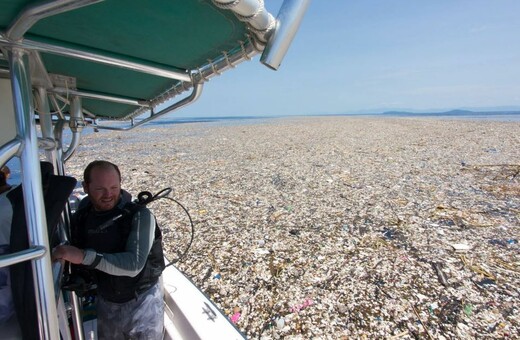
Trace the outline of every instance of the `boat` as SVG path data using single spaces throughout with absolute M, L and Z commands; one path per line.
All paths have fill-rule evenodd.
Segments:
M 36 316 L 17 315 L 22 330 L 32 329 L 39 339 L 96 339 L 95 316 L 87 321 L 85 302 L 76 292 L 63 289 L 63 276 L 68 271 L 65 264 L 51 261 L 50 248 L 68 241 L 70 207 L 67 199 L 76 181 L 67 176 L 66 164 L 81 143 L 81 134 L 90 129 L 127 131 L 183 108 L 198 100 L 207 81 L 259 55 L 259 61 L 270 69 L 278 70 L 311 0 L 285 0 L 276 16 L 267 11 L 262 0 L 161 0 L 152 2 L 139 0 L 7 0 L 0 3 L 0 167 L 15 157 L 19 159 L 21 170 L 18 211 L 13 210 L 13 218 L 20 217 L 27 230 L 10 232 L 21 234 L 26 247 L 18 250 L 12 243 L 9 253 L 0 255 L 0 269 L 23 265 L 25 282 L 17 287 L 28 310 L 33 309 Z M 172 265 L 163 272 L 162 280 L 165 293 L 165 339 L 240 339 L 245 337 L 224 314 L 185 275 Z M 0 333 L 4 337 L 21 338 L 13 323 L 0 325 Z M 60 198 L 50 199 L 44 180 L 57 181 L 60 190 L 51 192 Z M 43 173 L 42 160 L 51 165 L 50 173 Z M 70 144 L 64 142 L 64 134 L 71 134 Z

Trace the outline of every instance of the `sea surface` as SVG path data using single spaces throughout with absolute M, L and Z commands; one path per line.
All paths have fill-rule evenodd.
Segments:
M 400 112 L 388 112 L 390 113 L 370 114 L 341 114 L 319 115 L 291 116 L 231 116 L 211 117 L 177 118 L 173 117 L 160 119 L 148 123 L 140 127 L 135 130 L 151 128 L 155 126 L 175 125 L 179 124 L 198 123 L 207 123 L 219 126 L 248 125 L 261 124 L 276 119 L 296 117 L 329 117 L 334 116 L 364 118 L 393 118 L 391 117 L 400 118 L 418 118 L 441 119 L 464 120 L 496 121 L 503 122 L 520 122 L 520 112 L 489 112 L 485 113 L 469 112 L 420 113 Z M 7 163 L 11 171 L 11 176 L 9 182 L 12 184 L 19 184 L 21 180 L 20 164 L 19 159 L 15 157 Z M 84 133 L 91 133 L 91 129 L 86 129 Z M 66 141 L 68 136 L 64 136 Z

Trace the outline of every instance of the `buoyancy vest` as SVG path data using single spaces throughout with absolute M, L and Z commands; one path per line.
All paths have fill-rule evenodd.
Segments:
M 127 203 L 121 208 L 117 207 L 105 213 L 93 212 L 91 203 L 78 210 L 72 218 L 72 244 L 84 249 L 89 248 L 101 253 L 116 253 L 124 251 L 131 228 L 134 214 L 144 207 L 135 203 Z M 155 234 L 151 249 L 143 269 L 134 277 L 112 275 L 95 269 L 91 270 L 95 278 L 99 294 L 105 299 L 112 302 L 123 303 L 135 298 L 142 292 L 154 285 L 157 281 L 165 267 L 162 244 L 162 232 L 155 221 Z M 103 224 L 120 215 L 123 215 L 112 224 Z M 107 226 L 100 231 L 99 225 Z

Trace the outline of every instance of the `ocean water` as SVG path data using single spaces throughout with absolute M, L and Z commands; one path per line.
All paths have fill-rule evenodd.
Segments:
M 184 118 L 177 118 L 159 119 L 146 124 L 144 127 L 147 127 L 161 125 L 173 125 L 191 123 L 209 123 L 218 125 L 222 126 L 237 125 L 248 125 L 264 123 L 264 122 L 279 118 L 284 118 L 281 116 L 271 116 L 267 117 L 261 116 L 224 116 L 220 117 L 206 117 Z
M 20 162 L 18 157 L 15 157 L 8 161 L 6 165 L 8 166 L 11 172 L 10 176 L 8 180 L 8 183 L 12 185 L 16 185 L 20 183 L 21 181 Z
M 398 113 L 386 115 L 387 114 L 383 114 L 383 116 L 396 117 L 418 117 L 437 119 L 467 120 L 484 121 L 514 122 L 520 122 L 520 112 L 513 112 L 509 113 L 499 112 L 479 113 L 475 112 L 468 112 L 466 113 L 456 113 L 452 114 L 448 113 L 404 113 L 400 114 Z
M 461 120 L 492 121 L 507 122 L 520 122 L 520 112 L 507 112 L 509 113 L 499 112 L 480 113 L 472 112 L 440 113 L 420 113 L 398 112 L 380 114 L 344 114 L 322 115 L 309 115 L 312 117 L 321 117 L 342 116 L 340 117 L 375 118 L 400 117 L 440 119 Z M 148 123 L 140 127 L 135 130 L 151 128 L 155 126 L 175 125 L 179 124 L 198 123 L 204 123 L 219 126 L 251 125 L 264 123 L 270 121 L 281 118 L 289 118 L 292 116 L 224 116 L 222 117 L 206 117 L 184 118 L 177 118 L 173 117 L 166 119 L 159 119 Z M 12 184 L 20 184 L 21 178 L 20 164 L 19 159 L 15 157 L 7 163 L 11 171 L 11 176 L 9 182 Z M 92 129 L 86 129 L 84 133 L 91 133 Z M 68 137 L 64 135 L 66 144 Z M 304 116 L 293 116 L 296 117 L 306 117 Z
M 520 114 L 504 115 L 500 115 L 498 114 L 493 116 L 487 115 L 482 115 L 466 116 L 456 117 L 446 116 L 446 119 L 450 119 L 477 120 L 493 121 L 508 122 L 520 122 Z

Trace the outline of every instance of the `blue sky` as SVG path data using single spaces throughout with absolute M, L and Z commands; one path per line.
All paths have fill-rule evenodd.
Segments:
M 202 97 L 195 103 L 174 116 L 228 116 L 251 115 L 257 116 L 379 112 L 393 110 L 428 111 L 459 109 L 520 109 L 520 0 L 437 0 L 433 1 L 409 0 L 378 1 L 372 0 L 313 0 L 294 41 L 279 70 L 275 72 L 262 65 L 258 57 L 206 82 Z M 276 16 L 282 0 L 265 0 L 265 7 Z

